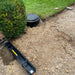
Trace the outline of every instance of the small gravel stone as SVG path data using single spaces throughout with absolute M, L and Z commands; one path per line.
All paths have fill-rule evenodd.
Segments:
M 69 73 L 69 70 L 66 70 L 66 73 Z

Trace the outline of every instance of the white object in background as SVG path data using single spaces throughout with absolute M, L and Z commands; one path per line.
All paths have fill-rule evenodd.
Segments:
M 68 10 L 72 10 L 72 7 L 67 7 Z
M 56 7 L 55 10 L 58 10 L 60 8 Z

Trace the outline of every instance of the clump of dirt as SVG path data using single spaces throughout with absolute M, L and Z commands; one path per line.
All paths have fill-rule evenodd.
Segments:
M 11 61 L 12 62 L 14 59 L 14 58 L 7 48 L 5 47 L 1 49 L 0 52 L 0 56 L 3 61 L 4 65 L 9 65 Z

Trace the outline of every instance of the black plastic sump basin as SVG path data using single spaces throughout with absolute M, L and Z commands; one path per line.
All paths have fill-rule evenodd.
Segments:
M 36 27 L 39 23 L 40 21 L 40 17 L 38 15 L 34 14 L 28 14 L 27 17 L 27 26 L 34 27 Z

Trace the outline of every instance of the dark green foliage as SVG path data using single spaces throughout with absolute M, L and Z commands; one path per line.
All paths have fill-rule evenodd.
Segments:
M 7 38 L 12 38 L 17 37 L 24 32 L 24 30 L 26 26 L 26 20 L 25 7 L 22 1 L 23 0 L 0 0 L 0 29 L 4 34 Z

